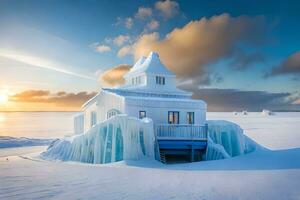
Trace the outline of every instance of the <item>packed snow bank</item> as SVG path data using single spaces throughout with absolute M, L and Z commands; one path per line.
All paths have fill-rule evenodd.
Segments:
M 17 147 L 34 146 L 45 146 L 50 144 L 53 140 L 51 139 L 37 139 L 22 137 L 18 138 L 7 136 L 0 136 L 0 148 L 8 148 Z
M 218 120 L 208 120 L 208 130 L 207 147 L 205 156 L 205 160 L 215 160 L 228 158 L 241 155 L 247 153 L 254 151 L 258 147 L 257 144 L 252 141 L 243 134 L 243 129 L 236 124 L 228 121 Z
M 141 120 L 123 115 L 118 115 L 113 117 L 102 123 L 98 124 L 92 128 L 87 133 L 70 137 L 55 141 L 54 143 L 49 146 L 48 150 L 42 153 L 41 156 L 46 159 L 57 159 L 67 161 L 77 161 L 89 163 L 108 163 L 123 160 L 138 160 L 145 156 L 147 157 L 154 158 L 154 143 L 153 124 L 151 119 L 145 118 Z

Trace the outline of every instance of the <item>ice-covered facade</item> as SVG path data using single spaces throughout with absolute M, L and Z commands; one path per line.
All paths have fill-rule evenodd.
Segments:
M 178 89 L 175 83 L 175 75 L 162 64 L 157 53 L 151 52 L 147 57 L 141 57 L 124 77 L 125 85 L 114 88 L 102 88 L 100 92 L 82 106 L 82 112 L 74 117 L 74 136 L 54 142 L 42 155 L 44 158 L 77 161 L 92 163 L 107 163 L 127 159 L 139 159 L 143 157 L 155 158 L 164 162 L 167 155 L 188 154 L 190 161 L 221 159 L 242 154 L 246 151 L 244 135 L 240 127 L 229 122 L 211 121 L 206 121 L 206 103 L 201 100 L 191 99 L 191 93 Z

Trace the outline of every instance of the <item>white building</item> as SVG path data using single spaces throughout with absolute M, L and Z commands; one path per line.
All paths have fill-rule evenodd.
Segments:
M 161 62 L 157 53 L 151 52 L 148 57 L 144 57 L 140 58 L 127 74 L 124 75 L 125 85 L 115 88 L 103 88 L 98 94 L 88 101 L 82 106 L 83 113 L 75 117 L 75 133 L 77 134 L 82 133 L 87 131 L 96 124 L 104 121 L 118 114 L 126 114 L 131 117 L 142 118 L 147 117 L 153 120 L 154 125 L 163 124 L 191 124 L 204 125 L 206 120 L 206 104 L 204 101 L 200 100 L 191 99 L 191 93 L 176 88 L 175 81 L 175 75 L 166 68 Z

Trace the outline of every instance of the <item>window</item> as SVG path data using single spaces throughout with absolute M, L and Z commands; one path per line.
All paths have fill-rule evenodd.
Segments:
M 187 119 L 187 124 L 194 124 L 194 112 L 187 112 L 187 118 L 186 121 Z
M 107 119 L 108 119 L 116 115 L 121 113 L 119 110 L 115 109 L 110 109 L 112 110 L 107 111 Z
M 146 111 L 139 111 L 139 119 L 142 119 L 146 117 Z
M 161 85 L 165 85 L 165 77 L 160 76 L 156 76 L 156 84 Z
M 179 112 L 177 111 L 169 111 L 168 114 L 168 123 L 171 124 L 179 124 Z
M 91 115 L 90 122 L 91 127 L 93 127 L 97 122 L 97 113 L 95 111 L 91 111 Z
M 138 77 L 134 77 L 130 80 L 132 80 L 132 85 L 138 85 L 142 84 L 143 81 L 144 83 L 144 77 L 142 76 L 136 76 Z

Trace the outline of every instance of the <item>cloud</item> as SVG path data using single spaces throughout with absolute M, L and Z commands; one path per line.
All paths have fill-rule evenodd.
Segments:
M 232 68 L 239 70 L 247 69 L 248 68 L 254 64 L 259 63 L 264 63 L 266 60 L 265 56 L 261 53 L 257 52 L 251 53 L 246 53 L 242 51 L 237 51 L 233 57 L 233 59 L 231 63 L 230 64 Z
M 207 102 L 209 111 L 238 111 L 242 110 L 255 111 L 261 111 L 262 109 L 279 110 L 288 110 L 293 111 L 297 110 L 300 111 L 300 93 L 275 93 L 263 91 L 248 91 L 233 89 L 218 89 L 214 88 L 202 89 L 195 85 L 190 81 L 185 81 L 180 83 L 179 88 L 193 93 L 193 99 L 201 99 Z M 130 70 L 131 66 L 127 65 L 120 65 L 104 72 L 102 76 L 99 78 L 102 83 L 107 86 L 113 86 L 125 84 L 124 83 L 123 75 Z M 221 78 L 216 74 L 216 82 Z
M 247 91 L 232 89 L 217 89 L 213 88 L 211 89 L 196 89 L 192 90 L 194 94 L 193 93 L 193 98 L 197 99 L 201 99 L 207 102 L 209 111 L 239 111 L 243 110 L 254 111 L 261 111 L 262 109 L 279 110 L 300 110 L 300 105 L 294 105 L 295 97 L 290 93 L 274 93 L 263 91 Z
M 266 77 L 271 76 L 282 75 L 289 74 L 296 75 L 300 75 L 300 51 L 299 51 L 295 53 L 289 56 L 289 57 L 282 61 L 282 63 L 275 67 L 274 67 L 270 73 L 266 74 Z
M 51 93 L 50 91 L 46 90 L 27 90 L 16 94 L 9 97 L 9 100 L 15 102 L 28 103 L 28 102 L 32 103 L 36 103 L 53 104 L 58 106 L 75 107 L 79 107 L 86 101 L 96 95 L 96 93 L 94 92 L 90 92 L 68 93 L 64 91 L 62 91 L 55 93 Z
M 126 19 L 119 17 L 117 17 L 116 21 L 117 22 L 112 25 L 117 26 L 124 25 L 127 29 L 131 29 L 134 23 L 134 22 L 133 18 L 129 17 L 125 18 Z
M 223 15 L 214 16 L 208 19 L 204 17 L 199 20 L 190 22 L 181 28 L 176 28 L 161 39 L 160 38 L 158 33 L 142 34 L 131 47 L 131 51 L 126 52 L 133 54 L 136 60 L 143 55 L 147 55 L 151 51 L 158 51 L 163 63 L 180 78 L 190 78 L 194 77 L 195 81 L 200 82 L 197 80 L 206 80 L 205 77 L 208 77 L 212 70 L 209 66 L 223 59 L 230 58 L 237 54 L 235 53 L 242 50 L 238 47 L 242 44 L 255 47 L 266 41 L 265 32 L 265 22 L 264 17 L 259 16 L 255 17 L 242 16 L 236 17 L 232 17 L 227 14 L 221 14 Z
M 126 28 L 131 29 L 133 25 L 133 23 L 134 23 L 132 18 L 130 17 L 129 17 L 125 19 L 125 24 Z
M 64 69 L 66 68 L 70 68 L 69 66 L 67 67 L 63 65 L 52 60 L 50 60 L 40 57 L 33 56 L 28 54 L 15 52 L 3 51 L 0 50 L 0 56 L 6 58 L 23 63 L 34 67 L 41 68 L 53 71 L 59 72 L 65 74 L 74 76 L 86 79 L 94 80 L 92 77 L 74 72 Z
M 129 45 L 127 45 L 123 47 L 118 51 L 117 56 L 121 58 L 122 57 L 126 56 L 126 55 L 130 54 L 131 50 L 132 52 L 132 47 Z
M 94 49 L 96 52 L 103 53 L 111 51 L 111 48 L 107 45 L 96 43 L 94 43 L 89 46 Z
M 43 90 L 29 90 L 22 92 L 14 95 L 13 97 L 17 99 L 26 99 L 30 98 L 43 97 L 47 96 L 51 93 L 49 91 Z
M 151 17 L 152 15 L 152 10 L 151 8 L 143 7 L 139 7 L 137 13 L 135 15 L 136 18 L 140 19 L 144 19 L 148 17 Z
M 261 111 L 262 109 L 279 110 L 288 110 L 293 111 L 297 110 L 300 111 L 300 94 L 296 92 L 297 93 L 290 93 L 286 92 L 276 93 L 264 91 L 249 91 L 233 89 L 221 89 L 211 88 L 203 89 L 198 86 L 194 84 L 192 79 L 179 82 L 178 87 L 181 89 L 192 92 L 194 99 L 201 99 L 207 102 L 209 111 L 238 111 L 242 110 L 255 111 Z M 123 75 L 130 70 L 131 66 L 124 64 L 125 65 L 120 65 L 104 72 L 99 78 L 99 81 L 103 84 L 107 86 L 115 86 L 124 84 Z M 222 77 L 218 74 L 213 74 L 214 80 L 215 82 L 222 81 Z
M 171 18 L 179 14 L 180 12 L 179 4 L 175 1 L 165 0 L 167 1 L 159 1 L 155 3 L 155 8 L 160 11 L 161 14 L 166 18 Z
M 122 45 L 130 40 L 130 37 L 127 35 L 121 35 L 117 36 L 117 37 L 113 39 L 113 43 L 118 46 L 122 46 Z
M 126 64 L 122 64 L 106 71 L 99 77 L 99 81 L 105 86 L 110 86 L 110 87 L 118 85 L 120 85 L 124 84 L 124 82 L 123 75 L 129 71 L 132 66 Z
M 147 24 L 146 28 L 150 30 L 156 30 L 159 26 L 159 22 L 156 20 L 152 20 Z

